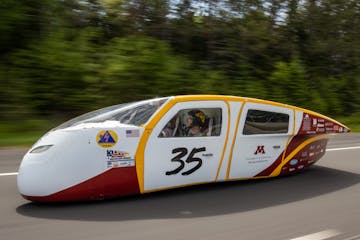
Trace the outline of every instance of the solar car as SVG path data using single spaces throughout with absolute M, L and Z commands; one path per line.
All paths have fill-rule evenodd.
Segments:
M 327 143 L 332 134 L 350 132 L 349 128 L 333 119 L 309 110 L 275 102 L 251 98 L 215 95 L 189 95 L 158 98 L 112 106 L 91 112 L 71 120 L 48 132 L 26 153 L 19 168 L 18 187 L 20 194 L 26 199 L 39 202 L 53 202 L 82 201 L 104 199 L 208 183 L 274 177 L 301 172 L 319 160 L 325 153 Z

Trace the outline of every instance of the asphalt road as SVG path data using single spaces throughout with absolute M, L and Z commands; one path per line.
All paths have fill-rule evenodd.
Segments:
M 16 184 L 16 175 L 0 176 L 0 240 L 23 239 L 84 239 L 88 240 L 97 239 L 155 239 L 159 240 L 166 239 L 277 239 L 318 240 L 323 239 L 360 240 L 360 148 L 330 150 L 317 164 L 305 172 L 296 175 L 265 180 L 245 181 L 205 185 L 124 198 L 114 200 L 72 204 L 52 205 L 34 204 L 25 200 L 18 194 Z M 22 157 L 27 149 L 11 148 L 13 149 L 0 149 L 0 173 L 16 172 Z M 332 139 L 328 145 L 328 149 L 344 148 L 360 146 L 360 134 L 346 134 Z

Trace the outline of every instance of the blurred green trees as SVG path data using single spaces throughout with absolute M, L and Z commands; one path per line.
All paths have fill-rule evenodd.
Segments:
M 0 0 L 0 109 L 3 121 L 20 118 L 46 117 L 63 120 L 77 114 L 108 105 L 161 96 L 184 94 L 229 94 L 268 99 L 296 105 L 334 116 L 359 114 L 360 93 L 360 5 L 358 0 L 267 0 L 212 1 L 198 0 L 65 0 L 61 1 L 53 0 L 36 1 L 32 0 Z

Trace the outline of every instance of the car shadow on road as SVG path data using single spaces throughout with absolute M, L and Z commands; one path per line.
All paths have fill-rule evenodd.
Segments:
M 188 218 L 212 216 L 249 211 L 265 208 L 307 199 L 330 193 L 336 191 L 349 187 L 360 182 L 360 174 L 352 173 L 319 166 L 315 166 L 302 173 L 289 176 L 270 179 L 232 182 L 203 185 L 165 191 L 110 200 L 92 202 L 49 205 L 30 203 L 19 206 L 16 210 L 18 214 L 37 218 L 50 219 L 74 220 L 89 221 L 117 221 L 151 219 L 180 218 Z

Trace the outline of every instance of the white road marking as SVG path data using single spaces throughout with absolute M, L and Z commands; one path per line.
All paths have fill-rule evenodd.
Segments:
M 328 149 L 325 151 L 336 151 L 345 150 L 360 149 L 360 146 L 354 146 L 356 147 L 352 147 L 338 148 Z M 0 173 L 0 176 L 9 176 L 18 175 L 18 172 L 13 172 L 9 173 Z
M 344 239 L 345 240 L 356 240 L 360 239 L 360 234 L 355 236 L 354 236 Z
M 7 176 L 18 175 L 18 172 L 14 172 L 10 173 L 0 173 L 0 176 Z
M 296 238 L 290 239 L 291 240 L 321 240 L 330 238 L 338 235 L 342 233 L 338 231 L 333 229 L 328 229 L 330 230 L 326 230 L 319 232 L 307 235 Z
M 325 151 L 336 151 L 345 150 L 360 149 L 360 146 L 354 146 L 356 147 L 352 147 L 338 148 L 328 149 Z
M 180 214 L 183 215 L 191 215 L 192 213 L 192 212 L 188 210 L 183 210 L 185 211 L 181 211 Z

